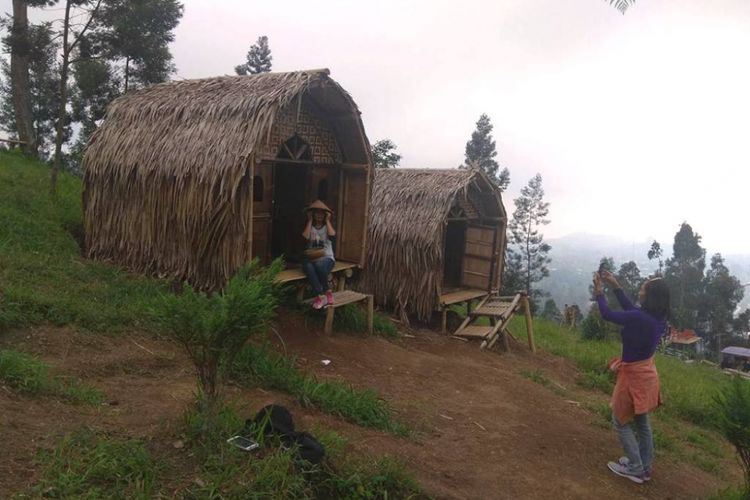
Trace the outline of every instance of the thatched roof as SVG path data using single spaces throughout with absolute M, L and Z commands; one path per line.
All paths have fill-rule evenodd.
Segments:
M 447 215 L 455 203 L 470 199 L 479 216 L 495 219 L 506 217 L 499 191 L 482 171 L 474 169 L 405 169 L 377 169 L 373 189 L 369 234 L 370 238 L 365 286 L 380 304 L 404 307 L 422 319 L 427 319 L 437 305 L 443 273 L 444 231 Z
M 334 132 L 341 159 L 346 162 L 370 164 L 369 146 L 356 105 L 348 94 L 328 76 L 328 69 L 296 72 L 224 77 L 179 81 L 156 85 L 119 97 L 109 107 L 103 124 L 93 135 L 85 154 L 84 204 L 87 253 L 92 257 L 113 260 L 138 271 L 187 279 L 201 288 L 215 288 L 222 285 L 250 255 L 251 245 L 247 224 L 253 210 L 245 195 L 251 187 L 248 173 L 251 162 L 261 160 L 263 148 L 267 148 L 275 122 L 283 111 L 310 109 Z

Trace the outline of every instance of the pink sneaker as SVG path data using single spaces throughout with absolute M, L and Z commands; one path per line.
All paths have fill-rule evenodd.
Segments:
M 328 305 L 332 305 L 334 304 L 334 300 L 332 292 L 330 290 L 326 292 L 326 297 L 327 303 Z
M 318 296 L 313 300 L 312 305 L 313 309 L 319 310 L 325 306 L 324 298 L 320 298 L 323 296 Z

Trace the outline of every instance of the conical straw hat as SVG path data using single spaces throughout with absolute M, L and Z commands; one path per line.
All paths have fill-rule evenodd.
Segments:
M 315 201 L 311 203 L 308 207 L 306 207 L 305 211 L 314 210 L 321 210 L 326 211 L 332 214 L 332 210 L 327 207 L 321 200 L 315 200 Z

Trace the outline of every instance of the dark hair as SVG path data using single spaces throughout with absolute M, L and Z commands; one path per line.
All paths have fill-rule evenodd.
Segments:
M 659 319 L 668 319 L 670 315 L 670 294 L 668 286 L 664 279 L 656 278 L 646 282 L 645 287 L 645 297 L 642 306 L 642 310 Z

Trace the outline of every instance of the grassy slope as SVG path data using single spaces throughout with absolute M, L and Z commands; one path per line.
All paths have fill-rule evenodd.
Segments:
M 58 196 L 53 200 L 48 194 L 49 170 L 16 154 L 0 152 L 0 275 L 0 291 L 4 295 L 0 307 L 0 327 L 19 326 L 47 322 L 58 325 L 68 324 L 96 331 L 120 330 L 128 327 L 149 328 L 151 321 L 148 312 L 164 284 L 156 280 L 130 276 L 119 268 L 79 258 L 80 247 L 72 234 L 81 234 L 81 181 L 66 174 L 60 175 Z

